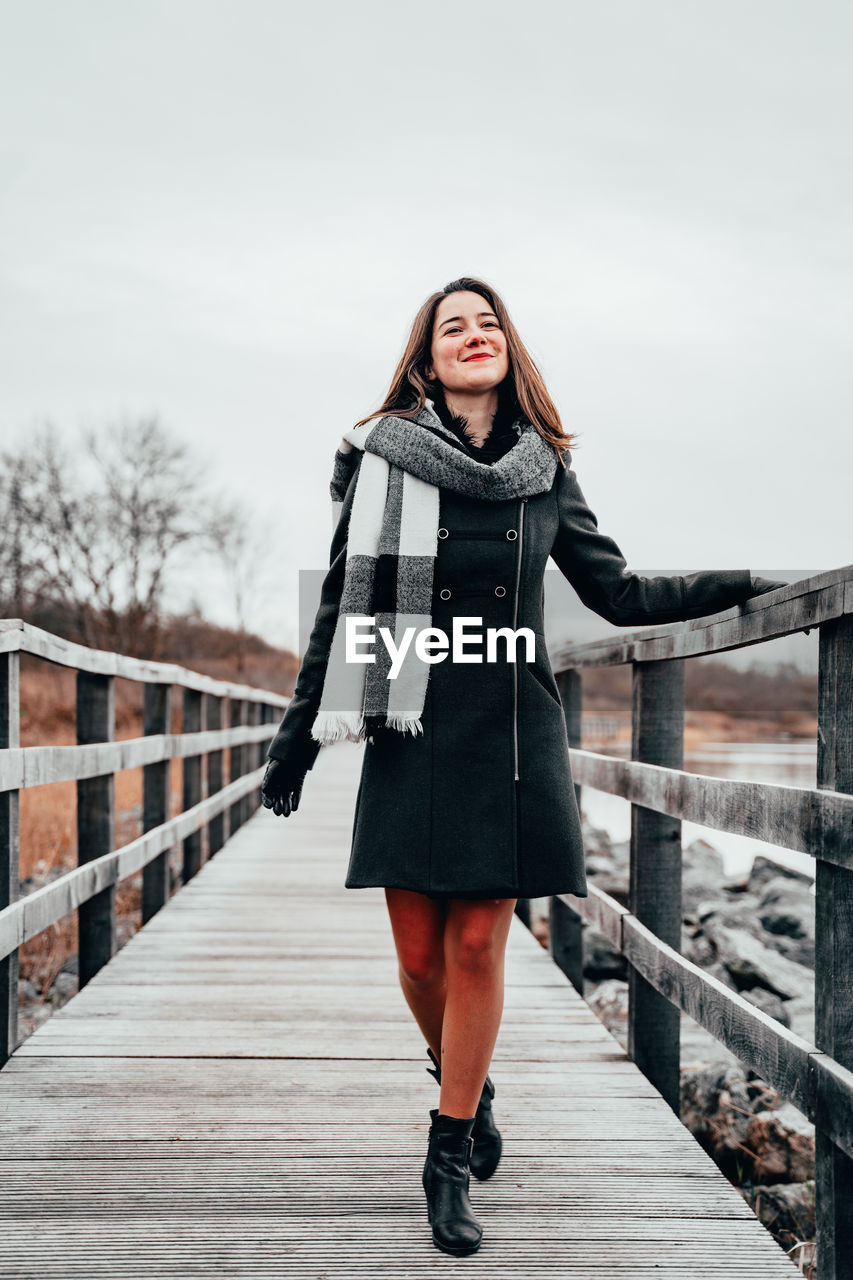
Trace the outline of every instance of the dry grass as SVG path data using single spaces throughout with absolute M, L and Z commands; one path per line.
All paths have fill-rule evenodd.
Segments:
M 20 876 L 25 894 L 77 865 L 76 783 L 61 782 L 20 791 Z M 21 664 L 21 745 L 73 745 L 76 739 L 75 721 L 76 673 L 24 655 Z M 70 981 L 63 981 L 61 994 L 55 987 L 59 974 L 72 972 L 77 951 L 77 918 L 74 912 L 23 945 L 19 953 L 19 978 L 31 984 L 43 1006 L 60 1007 L 74 992 Z M 142 834 L 143 772 L 141 768 L 115 774 L 116 845 L 122 846 Z M 131 682 L 116 680 L 116 739 L 127 739 L 142 736 L 142 687 Z M 141 925 L 141 873 L 116 887 L 118 946 L 123 945 Z M 182 761 L 170 761 L 170 815 L 182 811 Z M 45 1010 L 23 1011 L 22 1029 L 29 1033 L 44 1019 Z M 178 698 L 171 730 L 180 731 L 180 703 Z

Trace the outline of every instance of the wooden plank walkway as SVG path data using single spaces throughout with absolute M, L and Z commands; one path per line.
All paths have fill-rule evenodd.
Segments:
M 420 1180 L 430 1108 L 438 1101 L 423 1042 L 401 995 L 382 890 L 343 889 L 360 751 L 348 745 L 325 749 L 307 783 L 301 811 L 285 821 L 262 810 L 84 990 L 25 1043 L 0 1075 L 3 1278 L 177 1277 L 428 1277 L 459 1269 L 468 1276 L 677 1277 L 761 1280 L 800 1274 L 516 918 L 508 948 L 506 1011 L 492 1069 L 506 1153 L 495 1177 L 470 1192 L 486 1236 L 478 1254 L 455 1260 L 432 1247 Z

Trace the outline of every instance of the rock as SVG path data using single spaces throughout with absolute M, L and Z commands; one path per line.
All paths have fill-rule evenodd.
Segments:
M 681 942 L 681 953 L 687 959 L 705 969 L 716 963 L 716 950 L 711 941 L 707 938 L 702 930 L 688 925 L 682 927 Z M 731 985 L 731 980 L 727 976 L 728 985 Z
M 786 1012 L 788 1016 L 790 1029 L 796 1034 L 810 1043 L 814 1043 L 815 1035 L 815 1009 L 814 986 L 810 990 L 801 996 L 795 997 L 785 1003 Z
M 809 886 L 814 883 L 815 878 L 759 855 L 754 860 L 746 883 L 747 891 L 754 893 L 762 891 L 769 881 L 778 877 L 783 877 L 793 882 Z
M 815 1176 L 815 1145 L 814 1126 L 791 1104 L 785 1102 L 772 1111 L 765 1111 L 753 1117 L 747 1126 L 746 1137 L 747 1145 L 754 1156 L 754 1180 L 763 1183 L 783 1182 L 800 1183 Z
M 807 889 L 775 877 L 771 884 L 784 886 L 773 891 L 772 899 L 762 905 L 763 897 L 749 893 L 700 902 L 692 913 L 694 919 L 704 927 L 709 920 L 714 920 L 733 930 L 743 931 L 755 938 L 765 946 L 797 964 L 814 969 L 814 899 Z
M 706 972 L 728 987 L 733 990 L 737 990 L 736 985 L 731 975 L 725 967 L 719 961 L 704 966 Z
M 624 1049 L 627 1044 L 628 983 L 617 979 L 609 979 L 602 982 L 592 990 L 585 993 L 585 999 L 609 1032 L 615 1037 Z
M 764 941 L 764 931 L 757 916 L 759 899 L 752 895 L 743 895 L 739 897 L 708 900 L 698 904 L 695 914 L 700 925 L 712 918 L 732 929 L 743 930 Z
M 623 906 L 628 906 L 629 893 L 627 877 L 611 871 L 598 874 L 591 878 L 595 886 L 612 897 Z
M 624 957 L 619 954 L 605 938 L 590 927 L 585 927 L 582 936 L 583 958 L 583 974 L 585 979 L 596 981 L 612 978 L 627 979 L 627 963 Z
M 706 919 L 714 915 L 725 916 L 732 906 L 731 900 L 727 898 L 708 898 L 699 901 L 690 914 L 694 917 L 695 921 L 700 924 Z
M 731 1181 L 742 1181 L 746 1157 L 743 1150 L 748 1122 L 753 1117 L 752 1100 L 743 1070 L 738 1066 L 722 1066 L 718 1063 L 681 1072 L 681 1119 Z
M 724 866 L 722 856 L 716 848 L 703 838 L 697 838 L 684 847 L 682 858 L 682 866 L 684 870 L 701 870 L 716 882 L 722 883 L 724 875 Z
M 729 928 L 712 917 L 702 925 L 704 935 L 713 945 L 717 958 L 731 975 L 737 989 L 742 991 L 761 987 L 785 999 L 808 994 L 813 986 L 813 976 L 807 968 L 786 958 L 746 932 Z
M 788 1252 L 804 1241 L 804 1247 L 791 1254 L 806 1275 L 815 1273 L 805 1269 L 809 1261 L 814 1262 L 815 1218 L 815 1184 L 812 1179 L 804 1182 L 788 1183 L 778 1183 L 770 1186 L 760 1185 L 742 1188 L 742 1193 L 763 1225 L 772 1232 L 778 1243 Z
M 759 904 L 758 918 L 766 935 L 772 935 L 772 945 L 788 958 L 813 969 L 815 961 L 815 898 L 808 887 L 783 877 L 775 877 L 767 883 Z
M 786 877 L 777 876 L 770 880 L 765 886 L 759 902 L 761 925 L 770 932 L 789 935 L 794 938 L 814 937 L 815 897 L 808 887 L 791 881 Z
M 682 908 L 685 913 L 692 913 L 700 902 L 716 898 L 721 894 L 724 879 L 722 857 L 716 849 L 703 839 L 696 839 L 684 848 L 682 856 Z
M 627 903 L 629 876 L 629 841 L 612 842 L 606 832 L 585 823 L 583 829 L 583 837 L 587 875 L 594 881 L 597 886 L 623 904 Z
M 793 939 L 783 935 L 765 934 L 769 945 L 787 959 L 813 972 L 815 964 L 815 943 L 813 939 Z
M 40 992 L 33 982 L 28 978 L 18 979 L 18 997 L 19 1005 L 22 1004 L 34 1003 L 40 999 Z
M 592 877 L 614 875 L 616 868 L 614 860 L 611 857 L 596 853 L 591 854 L 587 852 L 585 855 L 585 865 L 587 876 Z
M 67 1002 L 78 990 L 78 980 L 76 976 L 61 970 L 57 975 L 48 993 L 47 997 L 54 1006 L 61 1005 Z
M 18 1023 L 18 1040 L 20 1044 L 42 1025 L 46 1022 L 51 1015 L 51 1008 L 43 1002 L 39 1001 L 37 1003 L 27 1005 L 19 1012 Z
M 715 1063 L 707 1067 L 682 1070 L 681 1119 L 735 1185 L 744 1183 L 799 1182 L 814 1176 L 814 1128 L 791 1104 L 781 1103 L 777 1091 L 758 1079 L 749 1079 L 744 1069 Z
M 757 987 L 750 990 L 742 992 L 743 997 L 785 1026 L 790 1028 L 790 1021 L 786 1005 L 779 997 L 763 988 Z
M 614 856 L 613 851 L 613 844 L 608 833 L 605 829 L 594 827 L 584 820 L 583 827 L 583 841 L 585 852 L 588 858 L 600 857 L 612 860 Z

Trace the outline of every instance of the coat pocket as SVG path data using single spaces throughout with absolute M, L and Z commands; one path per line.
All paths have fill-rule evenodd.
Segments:
M 551 686 L 546 677 L 538 668 L 535 664 L 529 664 L 526 668 L 530 674 L 537 682 L 554 702 L 562 709 L 562 703 L 559 695 L 559 691 Z

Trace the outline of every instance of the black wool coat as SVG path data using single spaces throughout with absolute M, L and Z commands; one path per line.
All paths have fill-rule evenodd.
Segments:
M 564 893 L 587 896 L 581 828 L 571 774 L 565 723 L 559 694 L 546 649 L 543 618 L 545 568 L 550 555 L 586 605 L 614 624 L 629 626 L 672 622 L 710 614 L 743 602 L 752 595 L 749 570 L 699 572 L 684 576 L 642 577 L 630 572 L 616 542 L 601 532 L 567 460 L 558 467 L 551 491 L 527 498 L 492 503 L 441 489 L 432 622 L 451 636 L 454 616 L 482 617 L 482 627 L 528 627 L 535 633 L 535 661 L 527 664 L 523 640 L 517 647 L 517 662 L 453 663 L 451 654 L 431 667 L 422 719 L 424 733 L 415 737 L 388 729 L 377 730 L 365 744 L 346 887 L 392 886 L 429 894 L 476 898 L 530 897 Z M 310 768 L 320 748 L 309 736 L 319 703 L 343 585 L 349 516 L 361 459 L 360 452 L 334 535 L 318 613 L 293 696 L 268 756 Z

